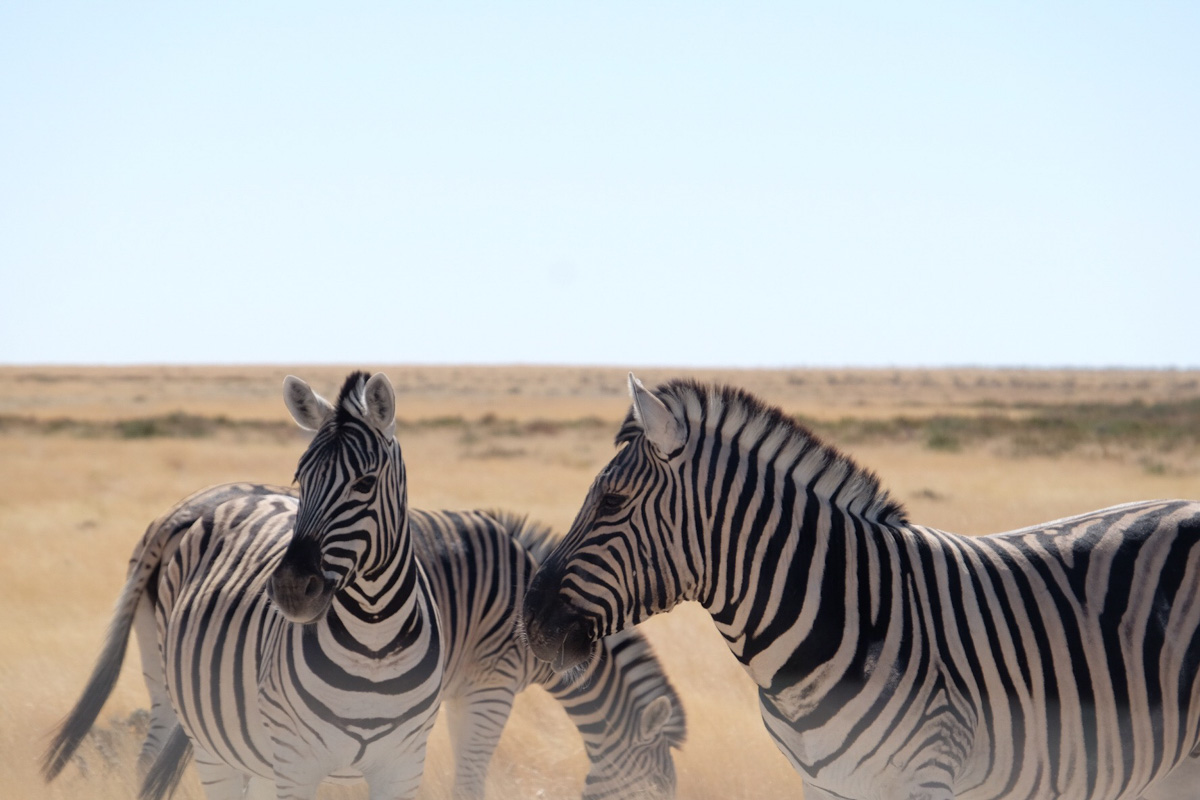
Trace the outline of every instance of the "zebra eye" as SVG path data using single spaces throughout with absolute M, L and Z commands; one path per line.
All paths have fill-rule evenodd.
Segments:
M 353 491 L 360 493 L 369 493 L 374 487 L 376 483 L 376 476 L 372 475 L 368 475 L 357 480 L 351 487 Z
M 626 498 L 622 495 L 615 493 L 607 493 L 601 499 L 599 504 L 598 511 L 603 514 L 619 511 L 624 505 Z

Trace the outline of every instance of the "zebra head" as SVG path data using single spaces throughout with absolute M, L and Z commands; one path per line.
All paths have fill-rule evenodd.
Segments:
M 395 439 L 395 392 L 383 372 L 369 378 L 365 372 L 356 372 L 347 377 L 336 404 L 330 404 L 300 379 L 289 375 L 284 382 L 285 403 L 299 426 L 316 433 L 299 462 L 296 474 L 300 489 L 294 536 L 268 583 L 269 595 L 288 620 L 301 623 L 314 622 L 324 614 L 336 594 L 360 578 L 369 579 L 384 569 L 395 557 L 402 544 L 398 532 L 406 530 L 406 474 L 400 448 Z
M 646 702 L 644 697 L 631 698 L 633 705 L 628 722 L 622 729 L 619 743 L 608 742 L 601 757 L 595 758 L 585 781 L 582 800 L 618 800 L 624 798 L 641 798 L 663 800 L 676 796 L 676 773 L 672 751 L 682 746 L 686 738 L 686 718 L 679 698 L 668 682 L 660 690 L 665 692 Z
M 595 480 L 569 532 L 538 569 L 523 602 L 526 631 L 533 654 L 562 671 L 589 657 L 594 641 L 675 606 L 694 588 L 696 578 L 686 572 L 685 522 L 692 510 L 685 508 L 679 484 L 689 442 L 687 417 L 682 409 L 667 406 L 677 398 L 648 391 L 631 373 L 628 377 L 633 406 L 616 439 L 619 451 Z

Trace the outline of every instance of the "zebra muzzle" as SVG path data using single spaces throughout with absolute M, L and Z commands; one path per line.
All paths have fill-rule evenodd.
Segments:
M 527 592 L 524 603 L 525 628 L 531 650 L 538 659 L 550 663 L 555 671 L 562 671 L 578 665 L 590 657 L 595 647 L 595 625 L 564 601 L 557 597 L 557 593 L 547 594 L 536 577 Z
M 288 620 L 297 623 L 311 623 L 322 617 L 329 606 L 334 594 L 334 583 L 326 579 L 322 573 L 290 563 L 285 559 L 275 570 L 268 583 L 268 594 L 274 603 Z

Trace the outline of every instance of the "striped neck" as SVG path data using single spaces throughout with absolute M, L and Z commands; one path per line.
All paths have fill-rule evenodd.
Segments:
M 805 633 L 776 613 L 781 602 L 798 608 L 801 621 L 810 613 L 816 626 L 832 624 L 832 605 L 843 602 L 849 564 L 857 562 L 862 550 L 858 538 L 871 539 L 873 532 L 906 524 L 904 509 L 881 488 L 878 479 L 778 409 L 769 407 L 741 390 L 676 381 L 655 392 L 687 429 L 687 446 L 674 475 L 690 505 L 681 538 L 691 566 L 695 588 L 685 596 L 706 606 L 736 655 L 747 665 L 778 644 L 780 654 L 795 647 L 777 640 L 786 633 L 790 637 Z
M 348 415 L 322 428 L 302 458 L 297 473 L 301 483 L 296 535 L 319 540 L 325 576 L 339 575 L 339 584 L 324 623 L 334 635 L 344 634 L 362 645 L 361 649 L 375 654 L 392 651 L 404 645 L 430 615 L 427 586 L 416 562 L 410 530 L 405 466 L 399 444 L 393 437 L 386 441 L 358 419 Z M 375 482 L 361 489 L 356 488 L 361 480 L 374 478 Z
M 381 484 L 385 481 L 388 485 L 382 489 L 376 503 L 378 526 L 369 537 L 368 550 L 361 556 L 355 583 L 382 584 L 388 580 L 387 573 L 413 560 L 413 549 L 410 531 L 406 471 L 399 445 L 394 439 L 390 444 L 388 456 L 385 460 L 386 467 L 381 472 Z
M 399 501 L 394 508 L 384 510 L 380 515 L 380 527 L 371 537 L 369 550 L 363 554 L 362 561 L 352 581 L 334 596 L 337 621 L 359 641 L 375 650 L 386 651 L 401 647 L 426 620 L 429 613 L 428 587 L 416 560 L 410 530 L 404 482 L 401 475 L 399 490 L 392 490 Z

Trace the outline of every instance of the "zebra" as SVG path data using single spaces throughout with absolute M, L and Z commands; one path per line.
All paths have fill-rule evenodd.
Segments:
M 584 786 L 584 798 L 674 796 L 675 772 L 672 754 L 686 740 L 686 718 L 678 696 L 646 640 L 634 629 L 601 641 L 594 658 L 565 678 L 534 657 L 515 629 L 521 598 L 538 562 L 556 542 L 549 530 L 504 512 L 431 512 L 409 509 L 409 525 L 415 554 L 429 581 L 442 621 L 446 663 L 442 691 L 456 756 L 455 797 L 481 799 L 487 768 L 516 694 L 532 683 L 540 684 L 561 702 L 582 735 L 591 766 Z M 203 551 L 226 547 L 225 538 L 262 540 L 267 550 L 262 560 L 270 564 L 282 555 L 295 522 L 298 501 L 295 489 L 263 484 L 240 483 L 216 486 L 192 494 L 150 524 L 130 559 L 131 582 L 142 587 L 139 600 L 122 602 L 92 680 L 61 732 L 72 735 L 51 748 L 52 777 L 68 760 L 95 719 L 116 681 L 130 628 L 136 628 L 145 681 L 151 697 L 151 724 L 138 760 L 139 773 L 148 777 L 145 796 L 160 796 L 174 787 L 187 761 L 191 745 L 178 727 L 159 653 L 159 630 L 154 617 L 170 618 L 170 593 L 159 590 L 159 575 L 183 543 L 192 542 Z M 353 775 L 334 774 L 334 781 L 352 781 Z
M 634 797 L 674 797 L 676 780 L 672 751 L 686 740 L 686 717 L 680 700 L 645 638 L 633 628 L 601 640 L 591 657 L 570 674 L 564 676 L 534 657 L 517 631 L 521 599 L 537 565 L 557 541 L 549 530 L 510 513 L 494 511 L 425 511 L 410 508 L 409 519 L 415 553 L 429 580 L 443 625 L 446 662 L 443 680 L 443 708 L 455 754 L 455 799 L 481 800 L 489 764 L 517 694 L 536 682 L 558 699 L 581 733 L 591 766 L 585 781 L 583 800 Z M 264 524 L 283 516 L 285 525 L 294 521 L 296 494 L 291 488 L 261 484 L 229 484 L 200 490 L 151 525 L 138 549 L 198 526 L 207 529 L 210 542 L 222 535 L 220 520 L 235 517 L 253 518 Z M 154 701 L 151 726 L 141 762 L 152 765 L 142 797 L 163 797 L 179 778 L 188 750 L 151 740 L 175 722 L 160 679 L 150 674 L 146 679 Z M 142 650 L 156 650 L 157 640 L 138 637 Z
M 879 479 L 786 415 L 742 390 L 677 378 L 650 392 L 630 374 L 631 409 L 616 438 L 618 451 L 594 481 L 571 528 L 533 578 L 522 609 L 534 654 L 566 667 L 586 656 L 592 641 L 691 599 L 700 602 L 759 690 L 760 711 L 769 734 L 803 779 L 805 797 L 866 800 L 1196 798 L 1200 791 L 1200 587 L 1200 503 L 1178 500 L 1132 503 L 1006 533 L 969 538 L 910 523 L 904 507 L 881 487 Z
M 136 624 L 157 721 L 151 732 L 157 739 L 178 718 L 194 748 L 196 765 L 209 800 L 242 797 L 252 775 L 273 780 L 278 798 L 313 798 L 322 779 L 366 777 L 372 798 L 412 798 L 422 776 L 427 739 L 440 705 L 445 649 L 437 610 L 429 583 L 414 555 L 408 520 L 405 465 L 395 436 L 395 395 L 386 375 L 355 372 L 348 376 L 334 405 L 295 376 L 285 379 L 285 403 L 298 425 L 316 433 L 297 465 L 298 498 L 290 498 L 289 515 L 275 514 L 270 505 L 229 501 L 218 506 L 211 525 L 196 522 L 176 537 L 150 537 L 136 553 L 104 648 L 83 696 L 55 735 L 42 766 L 48 780 L 58 773 L 89 728 L 116 679 L 131 627 Z M 148 742 L 138 761 L 144 769 L 154 747 Z

